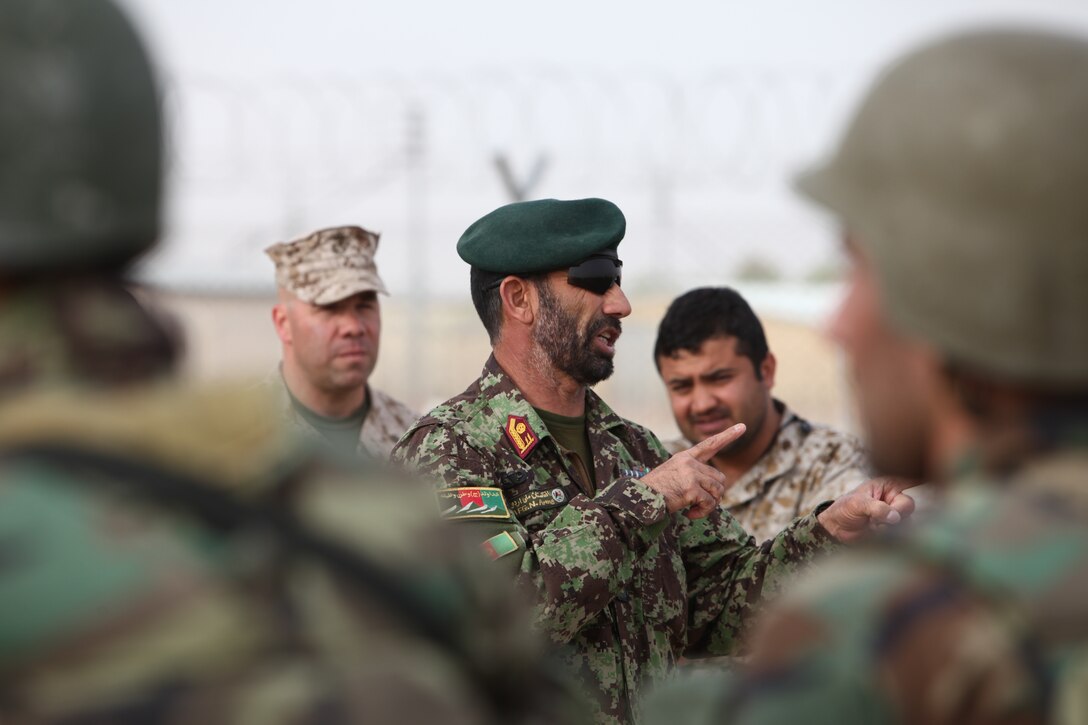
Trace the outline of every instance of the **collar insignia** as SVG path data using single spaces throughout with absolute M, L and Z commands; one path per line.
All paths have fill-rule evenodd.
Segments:
M 521 459 L 525 459 L 538 443 L 539 438 L 524 416 L 509 415 L 503 431 Z

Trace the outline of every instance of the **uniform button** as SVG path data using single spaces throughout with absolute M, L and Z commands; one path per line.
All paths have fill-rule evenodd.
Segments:
M 626 604 L 630 602 L 630 594 L 626 588 L 622 589 L 617 593 L 616 598 L 619 602 Z

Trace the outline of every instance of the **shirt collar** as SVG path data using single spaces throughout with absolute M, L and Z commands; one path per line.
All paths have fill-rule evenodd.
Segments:
M 811 430 L 811 424 L 796 414 L 778 399 L 773 399 L 773 403 L 780 414 L 780 423 L 776 434 L 769 447 L 749 470 L 727 489 L 722 503 L 727 507 L 741 504 L 760 496 L 768 483 L 790 472 L 797 465 L 804 439 Z
M 532 430 L 538 432 L 541 438 L 551 437 L 545 424 L 514 382 L 505 372 L 492 354 L 485 363 L 480 379 L 480 396 L 489 399 L 490 404 L 483 409 L 484 414 L 494 417 L 494 429 L 499 432 L 511 415 L 524 417 Z M 586 388 L 586 419 L 587 433 L 592 437 L 617 428 L 625 427 L 624 421 L 591 389 Z

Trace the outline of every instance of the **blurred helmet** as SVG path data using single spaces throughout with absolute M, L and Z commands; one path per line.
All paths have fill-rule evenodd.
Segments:
M 158 236 L 163 162 L 159 100 L 148 58 L 131 24 L 110 0 L 3 0 L 0 4 L 0 275 L 9 276 L 66 268 L 122 264 L 152 245 Z
M 875 265 L 890 318 L 904 330 L 936 345 L 949 359 L 1002 378 L 1053 386 L 1085 387 L 1088 376 L 1088 42 L 1055 34 L 1004 30 L 964 34 L 924 47 L 894 64 L 878 80 L 863 101 L 834 156 L 825 165 L 799 177 L 799 190 L 832 210 Z

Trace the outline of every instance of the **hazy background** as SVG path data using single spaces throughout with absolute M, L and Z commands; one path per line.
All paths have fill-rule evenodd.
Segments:
M 657 321 L 670 298 L 698 284 L 735 284 L 764 318 L 780 361 L 781 397 L 813 417 L 850 425 L 840 367 L 818 328 L 836 298 L 837 230 L 789 191 L 791 174 L 829 150 L 858 95 L 883 62 L 925 37 L 972 25 L 1004 23 L 1042 25 L 1088 34 L 1088 3 L 1078 0 L 861 2 L 604 2 L 557 0 L 543 4 L 469 0 L 453 3 L 353 1 L 126 0 L 150 41 L 165 84 L 172 150 L 166 243 L 140 267 L 140 278 L 165 291 L 167 304 L 190 330 L 189 372 L 198 377 L 269 373 L 279 354 L 267 312 L 272 302 L 272 266 L 262 248 L 326 226 L 354 223 L 383 233 L 377 264 L 393 296 L 384 302 L 383 351 L 376 382 L 421 410 L 463 389 L 480 369 L 488 344 L 468 301 L 466 268 L 453 251 L 458 235 L 480 215 L 515 198 L 603 196 L 616 202 L 628 217 L 623 284 L 636 309 L 619 344 L 616 377 L 600 389 L 619 411 L 668 435 L 674 430 L 649 356 Z

